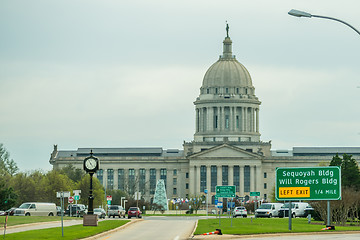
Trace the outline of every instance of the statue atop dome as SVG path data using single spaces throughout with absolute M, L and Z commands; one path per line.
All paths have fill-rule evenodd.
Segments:
M 229 26 L 226 20 L 226 26 L 227 38 L 229 38 Z

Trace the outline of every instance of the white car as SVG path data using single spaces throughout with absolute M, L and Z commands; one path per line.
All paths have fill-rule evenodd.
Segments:
M 95 208 L 94 210 L 94 214 L 98 215 L 98 218 L 101 219 L 101 218 L 105 219 L 106 213 L 104 209 L 102 208 Z
M 247 209 L 245 207 L 241 206 L 237 207 L 236 206 L 234 210 L 233 211 L 233 217 L 236 218 L 237 216 L 241 216 L 246 218 L 247 216 Z

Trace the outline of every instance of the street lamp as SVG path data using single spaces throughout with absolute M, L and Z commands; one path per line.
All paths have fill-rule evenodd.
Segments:
M 312 17 L 323 18 L 332 20 L 340 22 L 348 26 L 358 33 L 360 36 L 360 32 L 355 28 L 349 24 L 342 20 L 331 17 L 315 15 L 313 15 L 309 13 L 293 9 L 289 11 L 288 14 L 297 17 L 306 17 L 310 18 Z

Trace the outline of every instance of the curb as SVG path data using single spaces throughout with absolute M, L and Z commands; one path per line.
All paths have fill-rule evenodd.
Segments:
M 297 233 L 281 233 L 265 234 L 261 234 L 241 235 L 236 235 L 224 234 L 220 236 L 218 235 L 196 235 L 188 239 L 199 239 L 199 240 L 212 238 L 221 239 L 248 239 L 262 237 L 273 237 L 282 236 L 280 237 L 289 236 L 302 236 L 313 235 L 334 234 L 347 234 L 360 233 L 360 231 L 330 231 L 332 232 L 325 231 L 327 232 L 321 231 L 323 232 L 317 232 Z
M 136 219 L 132 220 L 124 225 L 121 226 L 117 228 L 104 232 L 100 233 L 96 235 L 85 238 L 82 239 L 84 240 L 95 240 L 99 238 L 103 237 L 107 235 L 120 230 L 129 226 L 130 225 L 135 223 L 139 221 L 145 221 L 142 219 Z

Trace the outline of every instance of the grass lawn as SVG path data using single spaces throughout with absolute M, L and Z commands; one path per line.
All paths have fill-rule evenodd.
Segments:
M 13 226 L 22 224 L 26 224 L 40 222 L 60 221 L 61 221 L 61 217 L 59 216 L 41 216 L 43 217 L 37 216 L 9 216 L 8 219 L 7 226 Z M 69 217 L 65 217 L 62 219 L 66 220 L 83 219 L 81 218 Z M 0 224 L 4 223 L 6 217 L 4 216 L 0 216 Z
M 62 231 L 61 227 L 52 228 L 37 230 L 32 230 L 18 233 L 6 234 L 6 240 L 13 240 L 24 239 L 28 240 L 49 239 L 57 239 L 72 240 L 84 238 L 98 234 L 121 226 L 130 221 L 128 220 L 121 220 L 117 221 L 111 220 L 107 220 L 99 222 L 97 227 L 89 226 L 77 225 L 66 227 L 64 227 L 64 237 L 62 237 Z
M 277 233 L 302 232 L 321 232 L 321 229 L 325 227 L 325 225 L 321 224 L 323 222 L 317 222 L 311 221 L 315 224 L 308 224 L 306 218 L 298 218 L 292 219 L 292 231 L 288 231 L 288 218 L 252 218 L 234 218 L 231 226 L 231 218 L 222 218 L 220 227 L 219 225 L 219 219 L 203 219 L 198 221 L 198 225 L 195 234 L 201 234 L 214 231 L 220 228 L 223 234 L 254 234 Z M 336 226 L 334 231 L 339 231 L 360 230 L 360 226 Z

